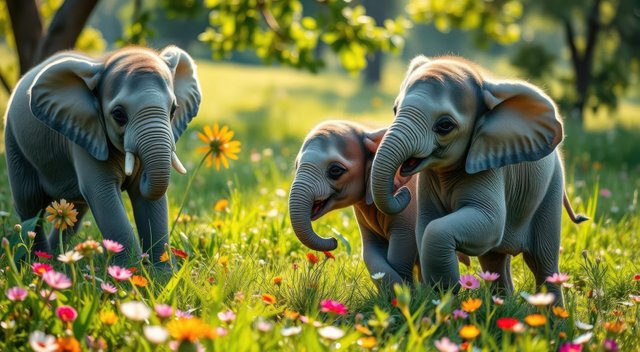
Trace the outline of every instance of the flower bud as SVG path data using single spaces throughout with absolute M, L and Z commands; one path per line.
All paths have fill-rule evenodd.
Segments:
M 29 239 L 34 240 L 36 236 L 36 232 L 32 231 L 28 231 L 28 233 L 27 234 Z
M 22 228 L 21 224 L 15 224 L 13 229 L 16 233 L 20 233 L 22 232 Z

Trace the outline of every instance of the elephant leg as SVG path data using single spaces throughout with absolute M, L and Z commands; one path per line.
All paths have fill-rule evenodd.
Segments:
M 406 283 L 413 283 L 413 268 L 416 262 L 417 252 L 415 235 L 412 228 L 405 231 L 391 231 L 391 235 L 389 241 L 387 255 L 386 254 L 387 261 L 391 266 Z
M 77 221 L 74 225 L 73 228 L 69 228 L 62 233 L 62 239 L 63 243 L 60 244 L 60 234 L 59 230 L 54 227 L 52 227 L 48 236 L 48 240 L 49 246 L 54 253 L 59 250 L 59 246 L 62 245 L 63 246 L 68 243 L 69 239 L 75 234 L 77 234 L 79 230 L 82 225 L 82 219 L 86 214 L 88 210 L 88 205 L 83 201 L 74 201 L 75 208 L 78 212 L 76 217 Z
M 138 193 L 132 191 L 128 191 L 132 203 L 136 225 L 143 252 L 149 254 L 151 261 L 155 267 L 160 269 L 169 270 L 170 266 L 168 262 L 163 263 L 160 259 L 165 250 L 165 245 L 169 243 L 168 224 L 168 203 L 166 194 L 157 200 L 153 201 L 147 200 Z
M 379 236 L 372 233 L 361 226 L 363 245 L 363 258 L 370 275 L 373 275 L 377 273 L 385 273 L 381 280 L 374 280 L 374 282 L 381 291 L 391 293 L 393 292 L 393 284 L 403 284 L 403 277 L 391 266 L 387 260 L 388 250 L 388 245 L 387 241 Z
M 494 252 L 490 252 L 478 257 L 482 270 L 498 273 L 500 276 L 494 283 L 494 291 L 502 295 L 509 296 L 514 292 L 514 288 L 510 270 L 511 264 L 511 255 Z

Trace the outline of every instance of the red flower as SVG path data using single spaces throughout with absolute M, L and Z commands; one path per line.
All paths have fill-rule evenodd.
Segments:
M 323 253 L 327 259 L 335 259 L 335 257 L 331 252 L 327 251 L 323 251 Z
M 397 307 L 398 302 L 397 298 L 394 297 L 391 301 L 392 306 Z
M 633 280 L 636 281 L 640 281 L 640 274 L 635 274 Z
M 171 246 L 171 250 L 173 254 L 177 257 L 179 257 L 183 259 L 187 259 L 188 256 L 186 252 L 182 250 L 172 247 Z
M 319 258 L 313 253 L 310 252 L 306 254 L 306 258 L 308 262 L 312 265 L 318 264 Z
M 513 318 L 509 317 L 504 317 L 502 318 L 498 318 L 496 322 L 498 327 L 503 330 L 511 331 L 516 325 L 520 323 L 518 319 Z
M 34 253 L 38 258 L 43 259 L 51 259 L 52 257 L 52 255 L 46 252 L 38 250 L 37 249 Z

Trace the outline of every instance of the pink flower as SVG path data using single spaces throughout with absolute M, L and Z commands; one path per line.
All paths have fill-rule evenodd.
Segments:
M 434 344 L 437 350 L 441 352 L 457 352 L 459 351 L 459 347 L 454 342 L 450 341 L 447 337 L 444 337 L 439 340 L 435 340 Z
M 34 253 L 38 258 L 43 259 L 51 259 L 53 256 L 50 254 L 46 252 L 39 250 L 34 251 Z
M 60 320 L 64 322 L 70 322 L 74 321 L 77 317 L 77 312 L 73 307 L 69 306 L 61 306 L 56 309 L 56 313 Z
M 57 294 L 53 291 L 46 289 L 42 289 L 40 292 L 41 297 L 45 299 L 48 299 L 48 301 L 55 301 L 57 298 Z
M 347 314 L 347 310 L 345 306 L 341 303 L 337 301 L 333 300 L 323 300 L 320 304 L 321 308 L 321 311 L 326 313 L 328 312 L 330 313 L 334 313 L 339 315 L 343 315 Z
M 234 321 L 236 317 L 235 313 L 231 310 L 229 308 L 229 310 L 222 312 L 222 311 L 217 314 L 218 318 L 223 322 L 224 322 L 228 323 Z
M 51 270 L 47 272 L 42 275 L 43 280 L 53 289 L 62 290 L 71 287 L 72 283 L 71 281 L 65 274 Z
M 467 275 L 462 275 L 459 280 L 459 282 L 463 288 L 469 289 L 473 290 L 478 288 L 480 284 L 477 278 L 472 274 L 465 274 Z
M 113 285 L 107 282 L 103 282 L 100 286 L 103 291 L 108 294 L 114 294 L 117 292 L 117 288 Z
M 106 239 L 105 238 L 102 242 L 107 251 L 111 253 L 118 253 L 124 250 L 124 246 L 118 242 Z
M 53 270 L 52 266 L 48 264 L 44 263 L 40 263 L 36 262 L 37 263 L 32 264 L 32 269 L 34 273 L 38 276 L 42 276 L 45 273 L 49 271 Z
M 604 198 L 608 198 L 612 196 L 612 192 L 608 189 L 606 188 L 602 188 L 599 193 Z
M 499 305 L 505 304 L 504 303 L 504 299 L 501 298 L 497 296 L 492 296 L 492 300 L 494 304 Z
M 177 318 L 191 318 L 192 316 L 191 312 L 187 311 L 183 311 L 178 309 L 177 308 L 175 313 Z
M 453 311 L 453 318 L 454 320 L 461 319 L 466 319 L 468 316 L 468 314 L 462 310 L 461 309 L 457 309 Z
M 110 276 L 119 281 L 125 281 L 129 279 L 132 275 L 131 271 L 125 268 L 123 268 L 115 265 L 113 266 L 109 266 L 108 268 L 108 272 Z
M 555 284 L 561 284 L 567 282 L 570 278 L 571 277 L 564 273 L 555 273 L 552 275 L 547 277 L 546 280 L 547 282 Z
M 496 280 L 500 277 L 500 274 L 492 272 L 487 271 L 485 272 L 479 272 L 478 275 L 486 282 L 492 282 Z
M 156 304 L 154 308 L 156 313 L 158 317 L 163 318 L 167 318 L 171 317 L 173 313 L 173 309 L 170 305 L 164 304 Z
M 12 301 L 24 301 L 27 296 L 28 292 L 26 289 L 19 287 L 13 287 L 8 289 L 6 294 L 8 299 Z
M 558 352 L 581 352 L 582 350 L 582 345 L 578 344 L 570 343 L 571 342 L 567 342 L 563 344 L 562 344 L 558 350 Z

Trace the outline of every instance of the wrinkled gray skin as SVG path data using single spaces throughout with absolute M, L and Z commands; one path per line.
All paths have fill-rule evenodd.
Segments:
M 382 141 L 372 166 L 372 194 L 378 209 L 389 214 L 396 214 L 412 204 L 410 192 L 406 189 L 394 190 L 394 177 L 398 169 L 404 178 L 419 173 L 418 188 L 418 222 L 416 231 L 423 278 L 430 284 L 440 283 L 444 288 L 455 287 L 459 277 L 456 250 L 471 256 L 478 256 L 482 269 L 501 274 L 496 286 L 508 294 L 514 291 L 510 272 L 510 256 L 522 253 L 539 286 L 544 284 L 546 277 L 558 271 L 561 219 L 563 200 L 573 221 L 579 222 L 587 219 L 574 214 L 564 194 L 563 166 L 556 148 L 563 138 L 562 124 L 555 105 L 549 97 L 532 85 L 519 81 L 494 80 L 478 67 L 459 58 L 447 57 L 430 60 L 421 56 L 412 61 L 395 104 L 396 117 Z M 546 289 L 561 298 L 558 285 L 548 285 Z
M 171 164 L 182 173 L 186 172 L 175 155 L 175 142 L 197 112 L 201 98 L 195 64 L 187 53 L 171 45 L 159 53 L 145 48 L 124 48 L 98 60 L 73 52 L 59 53 L 29 71 L 19 82 L 11 97 L 6 115 L 5 142 L 9 178 L 16 210 L 22 221 L 35 217 L 52 201 L 63 198 L 76 204 L 79 214 L 74 231 L 78 229 L 83 215 L 90 209 L 104 238 L 120 242 L 126 249 L 114 259 L 123 265 L 130 259 L 139 258 L 141 250 L 150 254 L 153 262 L 158 263 L 168 238 L 167 188 L 169 183 Z M 53 229 L 48 239 L 39 225 L 36 229 L 35 250 L 56 251 L 59 244 L 57 230 Z M 121 198 L 121 190 L 126 190 L 131 200 L 140 242 L 136 240 Z
M 386 129 L 376 130 L 367 129 L 363 126 L 349 121 L 327 121 L 318 125 L 307 135 L 296 161 L 296 175 L 292 184 L 289 200 L 290 217 L 294 231 L 303 244 L 314 250 L 327 251 L 335 249 L 337 245 L 335 238 L 321 238 L 314 231 L 310 222 L 333 210 L 353 206 L 362 237 L 364 262 L 370 274 L 381 272 L 385 274 L 380 283 L 382 287 L 390 288 L 395 283 L 413 283 L 412 271 L 417 258 L 417 252 L 415 236 L 415 203 L 411 202 L 405 210 L 396 215 L 386 215 L 379 211 L 373 204 L 369 190 L 369 173 L 373 156 Z M 406 184 L 409 189 L 414 190 L 416 185 L 414 180 L 397 176 L 395 180 L 396 187 Z M 469 266 L 469 257 L 464 257 L 460 259 Z

